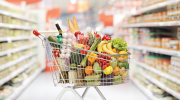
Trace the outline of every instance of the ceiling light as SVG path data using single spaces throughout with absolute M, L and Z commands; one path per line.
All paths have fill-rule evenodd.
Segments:
M 70 0 L 71 2 L 71 4 L 76 4 L 77 0 Z

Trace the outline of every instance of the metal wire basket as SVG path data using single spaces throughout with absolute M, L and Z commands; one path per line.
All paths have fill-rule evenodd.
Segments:
M 58 85 L 65 87 L 71 87 L 76 88 L 83 87 L 87 87 L 85 93 L 89 88 L 90 87 L 95 87 L 95 88 L 104 100 L 106 99 L 104 97 L 97 87 L 98 86 L 107 86 L 120 84 L 125 83 L 127 83 L 129 79 L 129 63 L 130 53 L 126 54 L 109 55 L 104 53 L 99 53 L 95 51 L 85 50 L 86 49 L 77 48 L 71 45 L 66 45 L 49 41 L 46 37 L 41 36 L 37 31 L 32 32 L 37 36 L 39 36 L 43 42 L 44 47 L 46 48 L 47 54 L 47 59 L 52 73 L 53 81 L 55 86 Z M 83 98 L 85 94 L 84 93 L 82 97 L 78 96 L 77 97 L 81 99 L 83 99 Z M 59 95 L 59 99 L 62 95 L 62 92 L 60 97 Z M 72 88 L 67 88 L 70 89 Z M 73 91 L 75 90 L 70 90 Z

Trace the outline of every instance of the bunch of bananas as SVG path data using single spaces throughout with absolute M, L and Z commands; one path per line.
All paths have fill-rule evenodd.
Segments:
M 104 52 L 105 52 L 111 55 L 116 55 L 118 53 L 114 52 L 113 53 L 112 46 L 112 42 L 108 43 L 105 42 L 107 41 L 100 41 L 102 42 L 98 45 L 97 50 L 99 53 Z
M 106 41 L 100 41 L 102 42 L 98 45 L 97 50 L 99 53 L 104 52 L 105 52 L 111 55 L 122 54 L 127 54 L 127 52 L 125 51 L 121 51 L 117 53 L 118 52 L 114 52 L 114 50 L 112 48 L 112 42 L 107 43 Z M 122 62 L 126 61 L 127 58 L 128 60 L 128 55 L 120 55 L 122 56 L 117 56 L 116 58 L 117 60 Z

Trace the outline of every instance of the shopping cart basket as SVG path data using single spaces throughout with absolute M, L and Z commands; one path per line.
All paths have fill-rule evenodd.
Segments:
M 124 54 L 109 55 L 106 53 L 100 53 L 93 51 L 83 49 L 79 48 L 69 45 L 60 44 L 60 43 L 51 42 L 45 37 L 36 31 L 33 31 L 33 34 L 39 37 L 42 41 L 43 46 L 46 48 L 48 64 L 49 64 L 52 74 L 53 81 L 55 86 L 59 85 L 60 86 L 64 87 L 64 88 L 60 93 L 56 99 L 57 100 L 59 100 L 66 91 L 71 91 L 76 95 L 79 100 L 83 100 L 86 94 L 90 87 L 94 87 L 99 94 L 103 100 L 107 100 L 106 99 L 98 88 L 97 86 L 108 86 L 120 84 L 125 83 L 127 83 L 129 79 L 129 59 L 130 53 Z M 84 88 L 82 87 L 86 87 L 86 88 L 82 96 L 79 95 L 75 90 L 75 89 L 80 88 Z M 86 59 L 88 60 L 83 60 Z

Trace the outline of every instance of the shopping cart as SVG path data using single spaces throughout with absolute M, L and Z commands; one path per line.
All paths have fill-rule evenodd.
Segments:
M 64 88 L 60 93 L 56 99 L 57 100 L 59 100 L 66 91 L 71 91 L 76 95 L 79 100 L 83 100 L 86 94 L 90 87 L 94 87 L 99 94 L 103 100 L 107 100 L 106 99 L 98 88 L 97 86 L 108 86 L 120 84 L 125 83 L 127 83 L 129 79 L 129 59 L 130 53 L 126 54 L 109 55 L 104 53 L 100 53 L 93 51 L 83 49 L 79 48 L 69 45 L 60 44 L 60 43 L 51 42 L 45 37 L 36 31 L 33 31 L 33 34 L 39 37 L 42 41 L 43 46 L 46 48 L 48 64 L 49 64 L 52 74 L 53 81 L 55 86 L 59 85 L 63 87 Z M 79 94 L 74 90 L 78 88 L 82 88 L 84 87 L 86 88 L 82 96 L 79 95 Z M 87 60 L 82 64 L 82 61 L 84 61 L 84 59 L 88 59 Z M 104 70 L 101 68 L 106 67 L 106 71 L 104 68 Z M 116 58 L 117 59 L 112 59 L 112 58 Z M 84 63 L 85 63 L 86 66 L 84 66 Z M 112 66 L 113 67 L 108 67 L 108 66 Z M 107 64 L 110 63 L 110 65 Z M 99 66 L 104 66 L 102 67 Z

